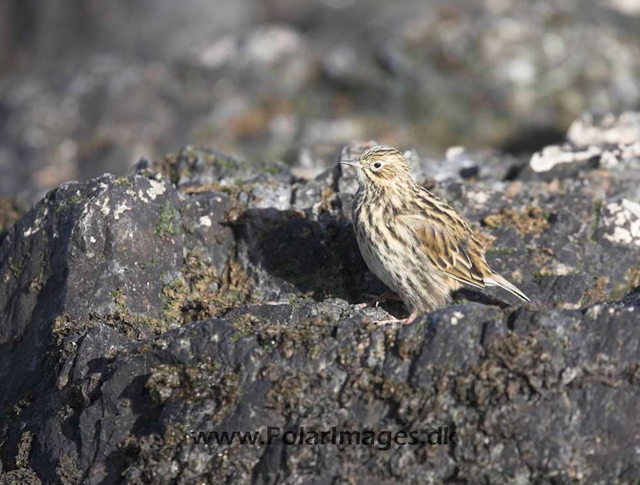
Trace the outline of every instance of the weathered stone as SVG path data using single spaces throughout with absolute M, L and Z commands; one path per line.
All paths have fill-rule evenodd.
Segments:
M 336 165 L 309 181 L 294 178 L 280 164 L 247 165 L 220 152 L 190 147 L 155 164 L 144 163 L 128 178 L 105 176 L 88 182 L 65 184 L 48 195 L 7 230 L 0 243 L 0 481 L 111 483 L 272 482 L 286 480 L 332 483 L 339 480 L 414 483 L 454 481 L 505 483 L 537 481 L 624 483 L 640 479 L 635 443 L 640 427 L 636 406 L 640 378 L 638 316 L 639 265 L 638 202 L 623 176 L 596 163 L 553 168 L 545 179 L 508 157 L 482 157 L 455 150 L 438 165 L 409 151 L 416 178 L 461 211 L 476 228 L 492 266 L 532 297 L 527 305 L 499 290 L 459 290 L 452 305 L 421 316 L 411 325 L 378 326 L 372 322 L 405 314 L 403 305 L 396 302 L 364 309 L 356 305 L 385 289 L 368 271 L 359 253 L 350 224 L 350 206 L 356 186 L 353 173 Z M 268 426 L 299 437 L 303 430 L 372 432 L 384 440 L 373 446 L 362 444 L 287 444 L 281 435 L 270 444 L 204 443 L 207 432 L 260 431 L 265 440 Z M 428 432 L 440 428 L 455 431 L 454 442 L 439 445 L 385 445 L 386 432 Z M 357 156 L 368 143 L 345 147 L 342 158 Z

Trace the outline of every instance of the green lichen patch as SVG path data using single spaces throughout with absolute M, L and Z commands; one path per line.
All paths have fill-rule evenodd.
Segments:
M 122 478 L 124 482 L 134 484 L 152 484 L 166 485 L 177 483 L 251 483 L 252 468 L 255 463 L 247 462 L 247 457 L 242 451 L 242 447 L 237 445 L 225 446 L 217 452 L 207 449 L 205 444 L 194 444 L 192 434 L 178 423 L 169 423 L 164 432 L 138 437 L 130 437 L 119 450 L 126 464 L 126 468 Z
M 16 259 L 9 255 L 7 267 L 14 278 L 19 279 L 22 275 L 24 270 L 29 264 L 29 260 L 30 256 L 28 252 L 25 252 Z
M 236 334 L 231 338 L 234 342 L 241 338 L 258 334 L 266 330 L 272 323 L 268 321 L 251 314 L 241 314 L 230 319 L 232 327 L 236 330 Z
M 90 317 L 92 321 L 97 322 L 97 321 L 117 329 L 121 333 L 131 340 L 143 340 L 149 337 L 149 331 L 156 335 L 160 335 L 172 326 L 165 321 L 155 318 L 142 316 L 134 314 L 128 310 L 98 315 L 95 314 Z
M 99 324 L 106 325 L 114 328 L 131 340 L 138 341 L 148 339 L 151 334 L 159 335 L 172 328 L 172 324 L 159 319 L 135 314 L 128 309 L 127 298 L 122 288 L 116 288 L 110 293 L 116 309 L 107 313 L 93 313 L 86 319 L 76 319 L 67 313 L 63 313 L 56 318 L 52 326 L 52 332 L 54 347 L 50 353 L 59 364 L 63 363 L 77 351 L 76 339 L 83 333 Z
M 81 483 L 82 475 L 82 471 L 78 468 L 76 457 L 69 454 L 63 454 L 60 459 L 56 468 L 56 475 L 60 483 L 67 485 L 73 485 Z
M 125 186 L 131 188 L 133 187 L 133 183 L 131 177 L 123 176 L 121 176 L 116 178 L 115 183 L 119 185 Z
M 41 481 L 38 477 L 36 473 L 31 469 L 25 468 L 19 468 L 21 469 L 14 470 L 4 473 L 0 473 L 0 485 L 41 485 Z
M 178 167 L 179 157 L 175 154 L 170 154 L 158 160 L 154 160 L 151 165 L 151 173 L 142 173 L 145 175 L 150 177 L 153 173 L 157 173 L 169 180 L 173 184 L 177 184 L 180 178 L 179 168 Z
M 179 455 L 187 443 L 188 435 L 181 425 L 174 423 L 170 423 L 163 434 L 154 433 L 146 436 L 132 436 L 123 442 L 119 450 L 127 466 L 123 474 L 124 482 L 134 484 L 161 484 L 178 483 L 178 478 L 182 468 L 179 464 Z
M 93 322 L 100 322 L 115 328 L 126 336 L 132 340 L 141 340 L 148 338 L 150 330 L 153 334 L 160 335 L 172 326 L 167 322 L 156 318 L 144 316 L 131 312 L 127 304 L 127 297 L 123 288 L 119 287 L 109 292 L 115 306 L 115 311 L 104 314 L 92 314 L 89 319 Z
M 286 358 L 292 357 L 298 350 L 303 349 L 310 360 L 318 359 L 326 347 L 328 339 L 333 332 L 334 326 L 327 319 L 321 318 L 314 318 L 302 322 L 296 325 L 270 325 L 263 328 L 259 335 L 259 340 L 268 343 L 273 343 L 284 356 Z
M 29 462 L 33 444 L 34 434 L 30 431 L 23 431 L 20 442 L 18 448 L 17 454 L 15 458 L 15 463 L 17 468 L 29 468 Z
M 322 376 L 320 373 L 314 374 L 305 370 L 291 371 L 282 376 L 275 377 L 271 377 L 273 385 L 266 394 L 266 406 L 270 408 L 281 410 L 284 415 L 290 417 L 303 415 L 317 405 L 321 397 L 317 394 L 322 392 L 322 382 L 326 380 L 326 376 Z M 267 372 L 267 377 L 270 377 Z
M 57 214 L 64 212 L 74 205 L 82 202 L 83 198 L 77 195 L 74 195 L 55 204 L 54 213 Z
M 250 315 L 240 315 L 231 320 L 232 325 L 237 331 L 234 340 L 248 336 L 255 336 L 261 345 L 276 349 L 286 358 L 291 358 L 297 351 L 303 351 L 308 358 L 312 360 L 317 359 L 326 348 L 326 343 L 335 329 L 335 325 L 325 318 L 315 318 L 303 321 L 294 325 L 278 324 Z
M 163 312 L 166 320 L 182 323 L 203 320 L 223 314 L 230 309 L 249 302 L 251 297 L 251 288 L 249 280 L 242 267 L 235 261 L 231 261 L 222 275 L 219 275 L 215 267 L 203 261 L 196 251 L 190 253 L 185 257 L 183 275 L 164 287 L 162 291 L 164 301 Z
M 215 402 L 218 410 L 225 411 L 236 402 L 236 393 L 239 383 L 238 375 L 212 359 L 207 358 L 195 364 L 188 365 L 182 364 L 160 365 L 153 369 L 150 376 L 145 385 L 157 402 L 162 403 L 171 398 L 178 398 L 192 402 L 203 400 L 211 400 Z
M 177 219 L 179 215 L 179 212 L 168 200 L 162 208 L 159 220 L 156 224 L 154 232 L 159 237 L 164 240 L 168 240 L 171 236 L 175 236 L 178 232 L 179 227 Z
M 544 351 L 539 339 L 536 335 L 521 336 L 509 331 L 506 335 L 494 338 L 487 347 L 487 354 L 481 363 L 467 374 L 458 375 L 455 381 L 455 392 L 459 400 L 481 408 L 496 406 L 500 403 L 511 401 L 518 395 L 532 396 L 558 384 L 559 380 L 557 372 L 551 365 L 551 358 L 549 353 Z
M 65 312 L 55 319 L 51 330 L 54 344 L 53 356 L 57 362 L 61 364 L 66 361 L 69 356 L 75 354 L 77 348 L 74 339 L 69 339 L 70 336 L 78 336 L 87 329 L 92 327 L 94 324 L 92 321 L 78 320 L 72 318 L 71 315 Z

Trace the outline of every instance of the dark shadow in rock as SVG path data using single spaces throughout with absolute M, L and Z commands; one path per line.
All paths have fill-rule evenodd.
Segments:
M 130 408 L 136 418 L 131 425 L 123 418 L 119 424 L 109 423 L 111 428 L 108 432 L 121 434 L 124 440 L 125 435 L 138 446 L 141 439 L 154 433 L 163 436 L 165 431 L 165 427 L 160 418 L 163 406 L 154 402 L 145 385 L 151 374 L 143 374 L 135 377 L 123 390 L 118 399 L 118 403 L 124 398 L 133 405 Z M 106 460 L 105 476 L 102 483 L 121 483 L 123 470 L 127 467 L 127 450 L 125 446 L 110 452 Z
M 504 142 L 500 148 L 503 153 L 515 155 L 527 154 L 531 154 L 540 150 L 547 146 L 562 143 L 566 140 L 565 130 L 561 130 L 554 126 L 542 125 L 535 125 L 527 127 L 523 127 Z
M 150 434 L 154 432 L 161 432 L 163 427 L 160 423 L 159 418 L 162 411 L 162 405 L 158 405 L 152 398 L 151 395 L 145 386 L 151 374 L 143 374 L 135 377 L 124 389 L 118 399 L 126 398 L 132 403 L 131 410 L 137 417 L 130 431 L 130 433 L 136 436 L 142 436 Z
M 72 395 L 67 397 L 67 399 L 63 400 L 63 404 L 75 410 L 73 414 L 67 418 L 61 421 L 60 427 L 62 435 L 66 438 L 73 441 L 79 450 L 81 445 L 80 430 L 80 415 L 83 405 L 82 401 L 79 398 L 79 393 L 75 393 Z
M 7 245 L 0 246 L 0 268 L 8 260 L 18 261 L 23 264 L 19 277 L 12 278 L 3 288 L 4 294 L 0 293 L 0 306 L 4 312 L 3 316 L 10 325 L 6 325 L 6 343 L 0 344 L 0 404 L 16 404 L 29 395 L 36 396 L 20 414 L 8 419 L 0 412 L 0 429 L 6 425 L 7 439 L 0 449 L 0 462 L 10 463 L 16 454 L 25 424 L 30 423 L 29 429 L 38 429 L 39 442 L 47 442 L 52 432 L 44 424 L 61 399 L 56 383 L 58 369 L 52 364 L 51 349 L 55 347 L 55 340 L 52 330 L 56 317 L 61 314 L 64 296 L 60 288 L 65 288 L 68 271 L 65 258 L 69 251 L 70 233 L 73 226 L 68 214 L 54 214 L 51 220 L 47 220 L 38 237 L 27 241 L 21 240 L 11 246 Z M 45 447 L 35 446 L 29 463 L 43 477 L 55 476 L 57 461 L 52 458 Z M 16 233 L 34 225 L 39 210 L 34 207 L 24 218 L 10 229 Z M 30 283 L 38 277 L 45 282 L 39 291 L 30 291 Z
M 453 298 L 457 300 L 462 299 L 467 301 L 479 303 L 490 306 L 497 306 L 502 309 L 509 308 L 513 305 L 509 304 L 484 293 L 466 288 L 462 288 L 453 293 Z
M 87 363 L 87 370 L 88 374 L 95 373 L 105 374 L 105 370 L 109 367 L 108 366 L 110 359 L 103 357 L 98 357 L 91 360 Z
M 339 297 L 353 304 L 370 300 L 372 295 L 383 294 L 385 286 L 371 274 L 362 258 L 350 223 L 328 213 L 321 214 L 315 221 L 300 211 L 282 211 L 275 209 L 249 209 L 234 225 L 234 232 L 239 245 L 239 254 L 249 274 L 260 281 L 261 287 L 267 287 L 277 294 L 292 292 L 306 294 L 319 301 L 331 297 Z M 464 288 L 456 292 L 454 296 L 468 301 L 506 308 L 512 305 L 484 293 Z M 381 304 L 382 308 L 399 318 L 406 316 L 408 311 L 401 302 L 386 302 Z M 266 271 L 268 282 L 262 275 Z
M 234 225 L 234 231 L 238 246 L 239 257 L 250 276 L 260 281 L 260 286 L 276 294 L 292 292 L 305 294 L 317 300 L 322 300 L 329 297 L 338 297 L 353 303 L 363 302 L 366 294 L 383 294 L 384 286 L 368 270 L 360 254 L 351 224 L 342 218 L 326 213 L 321 214 L 314 220 L 301 211 L 282 211 L 275 209 L 249 209 Z
M 399 319 L 405 318 L 409 316 L 410 310 L 405 306 L 403 302 L 399 301 L 389 301 L 379 304 L 379 307 L 383 309 L 388 313 Z
M 636 286 L 632 291 L 619 301 L 614 303 L 614 305 L 618 306 L 633 307 L 640 306 L 640 286 Z

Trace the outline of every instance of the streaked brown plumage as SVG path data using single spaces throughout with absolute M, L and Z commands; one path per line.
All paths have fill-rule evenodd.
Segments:
M 389 146 L 379 145 L 365 151 L 358 162 L 344 161 L 340 163 L 356 168 L 359 185 L 353 207 L 353 223 L 359 247 L 369 269 L 404 301 L 412 313 L 404 322 L 409 323 L 422 311 L 429 311 L 446 305 L 450 300 L 450 294 L 464 283 L 474 287 L 499 286 L 525 301 L 529 301 L 525 294 L 491 269 L 485 259 L 483 248 L 466 221 L 448 204 L 413 181 L 407 161 L 399 151 Z

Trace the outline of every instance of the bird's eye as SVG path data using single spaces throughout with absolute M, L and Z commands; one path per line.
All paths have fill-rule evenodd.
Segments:
M 373 166 L 375 169 L 379 169 L 381 168 L 382 164 L 381 162 L 375 162 L 373 165 Z

